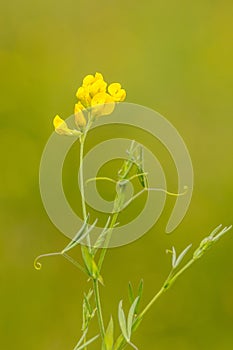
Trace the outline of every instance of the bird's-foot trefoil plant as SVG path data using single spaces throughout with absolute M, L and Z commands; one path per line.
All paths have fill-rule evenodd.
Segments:
M 76 128 L 72 129 L 68 127 L 67 123 L 57 115 L 53 121 L 56 132 L 60 135 L 75 137 L 79 140 L 79 164 L 80 186 L 83 221 L 83 225 L 65 248 L 58 252 L 44 254 L 37 257 L 34 263 L 35 268 L 39 270 L 41 266 L 41 258 L 50 256 L 61 255 L 74 265 L 91 280 L 92 286 L 84 295 L 83 300 L 81 336 L 73 350 L 90 349 L 97 338 L 101 339 L 100 350 L 120 350 L 128 346 L 138 349 L 133 342 L 133 334 L 137 329 L 146 314 L 161 295 L 165 293 L 188 268 L 205 254 L 232 226 L 223 228 L 221 224 L 216 228 L 205 238 L 201 242 L 194 252 L 190 253 L 192 244 L 188 245 L 179 255 L 174 247 L 166 251 L 171 254 L 171 269 L 161 288 L 142 310 L 141 303 L 143 288 L 143 279 L 139 284 L 138 289 L 134 291 L 130 281 L 128 287 L 128 295 L 130 306 L 127 314 L 123 307 L 123 300 L 119 302 L 118 309 L 119 335 L 115 335 L 113 318 L 109 316 L 110 320 L 104 320 L 102 312 L 102 301 L 100 295 L 100 289 L 103 285 L 103 278 L 101 274 L 102 267 L 112 233 L 118 222 L 120 213 L 145 191 L 163 191 L 171 195 L 185 195 L 185 191 L 179 194 L 174 194 L 161 189 L 148 187 L 147 173 L 144 167 L 142 146 L 132 140 L 126 153 L 126 157 L 114 179 L 106 177 L 96 177 L 84 180 L 83 165 L 85 142 L 92 124 L 100 117 L 110 115 L 120 102 L 125 101 L 126 93 L 119 83 L 107 84 L 99 72 L 94 75 L 88 75 L 84 78 L 82 86 L 77 91 L 78 102 L 75 104 L 74 117 Z M 85 195 L 85 187 L 92 181 L 107 181 L 115 183 L 115 197 L 112 210 L 101 232 L 93 244 L 90 240 L 91 234 L 97 223 L 98 218 L 91 218 L 87 210 Z M 126 190 L 127 183 L 133 179 L 138 179 L 141 189 L 131 199 L 127 201 Z M 70 252 L 76 245 L 80 245 L 82 261 L 77 261 L 70 256 Z M 89 335 L 89 327 L 96 317 L 98 321 L 99 334 Z M 186 264 L 182 264 L 184 256 L 190 254 L 190 258 Z

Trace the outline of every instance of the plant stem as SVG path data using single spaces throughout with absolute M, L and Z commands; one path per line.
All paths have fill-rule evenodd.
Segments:
M 83 218 L 85 222 L 87 218 L 86 206 L 85 199 L 84 185 L 83 170 L 83 163 L 84 145 L 86 137 L 86 134 L 83 134 L 80 139 L 80 165 L 79 170 L 80 182 L 80 186 L 81 198 L 82 204 Z
M 151 300 L 139 315 L 139 316 L 137 317 L 141 319 L 147 312 L 155 302 L 163 293 L 164 292 L 167 290 L 163 288 L 165 287 L 163 286 Z
M 171 286 L 179 276 L 193 264 L 193 263 L 197 260 L 192 258 L 185 266 L 184 264 L 184 267 L 179 270 L 174 276 L 167 280 L 167 287 L 166 284 L 163 286 L 167 288 Z
M 85 220 L 87 219 L 87 215 L 85 199 L 84 182 L 83 169 L 83 165 L 84 145 L 88 129 L 87 127 L 86 133 L 81 136 L 80 141 L 80 166 L 79 170 L 80 182 L 80 188 L 82 204 L 83 218 Z M 102 339 L 104 339 L 104 336 L 105 332 L 103 319 L 101 306 L 99 289 L 98 280 L 94 278 L 92 278 L 93 284 L 93 289 L 96 303 L 97 313 L 100 331 Z M 89 247 L 90 249 L 90 242 L 88 242 Z M 82 245 L 81 248 L 82 250 Z
M 168 290 L 168 289 L 183 272 L 187 269 L 193 264 L 195 260 L 193 259 L 192 259 L 182 268 L 174 275 L 173 276 L 169 275 L 169 276 L 165 282 L 162 287 L 159 291 L 152 299 L 143 310 L 139 315 L 138 317 L 141 318 L 143 317 L 155 302 L 164 292 Z
M 187 269 L 197 260 L 192 258 L 188 263 L 176 273 L 172 276 L 172 270 L 171 272 L 161 288 L 155 295 L 142 311 L 138 316 L 134 323 L 132 327 L 132 331 L 134 332 L 142 321 L 142 319 L 155 302 L 163 293 L 167 291 L 170 287 L 183 272 L 187 270 Z M 123 336 L 121 335 L 120 335 L 117 342 L 118 344 L 117 348 L 114 347 L 114 350 L 120 350 L 124 348 L 127 343 Z
M 99 324 L 100 332 L 102 339 L 104 339 L 105 331 L 103 319 L 100 299 L 99 288 L 99 284 L 97 279 L 93 279 L 93 289 L 95 297 L 97 312 L 98 320 Z

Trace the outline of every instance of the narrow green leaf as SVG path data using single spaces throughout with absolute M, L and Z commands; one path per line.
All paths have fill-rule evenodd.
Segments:
M 138 291 L 138 300 L 135 310 L 135 314 L 138 314 L 140 302 L 142 297 L 143 291 L 143 283 L 144 285 L 143 280 L 142 278 L 139 284 Z
M 93 253 L 93 255 L 95 255 L 98 249 L 106 239 L 109 231 L 109 225 L 111 220 L 111 216 L 109 216 L 107 220 L 106 224 L 104 228 L 97 239 L 95 243 L 92 251 Z
M 97 218 L 95 221 L 88 229 L 88 224 L 89 216 L 87 216 L 87 218 L 80 230 L 78 232 L 69 244 L 63 249 L 62 253 L 64 253 L 72 249 L 78 244 L 86 237 L 88 236 L 91 231 L 95 226 L 97 222 Z
M 141 184 L 144 188 L 149 186 L 148 185 L 147 177 L 144 173 L 144 154 L 143 149 L 140 145 L 139 150 L 139 155 L 137 165 L 137 173 L 140 174 L 142 174 L 138 177 Z
M 105 347 L 103 347 L 103 350 L 112 350 L 114 341 L 114 326 L 112 317 L 111 317 L 107 328 L 105 334 L 104 339 L 104 343 Z
M 79 346 L 83 341 L 87 333 L 88 329 L 86 329 L 83 333 L 81 337 L 76 345 L 77 346 L 73 349 L 76 350 L 77 350 Z
M 215 242 L 221 238 L 219 237 L 221 237 L 232 228 L 232 225 L 228 227 L 224 227 L 213 239 L 212 238 L 213 242 Z
M 175 268 L 176 260 L 176 251 L 174 247 L 172 247 L 172 267 Z
M 143 279 L 141 279 L 139 284 L 138 291 L 138 295 L 140 299 L 142 297 L 143 289 L 144 282 Z
M 93 258 L 92 259 L 92 276 L 96 279 L 98 279 L 99 275 L 99 271 L 97 266 Z
M 122 299 L 119 303 L 118 312 L 118 317 L 119 323 L 122 333 L 122 334 L 128 343 L 129 339 L 127 332 L 127 328 L 125 315 L 122 307 Z
M 82 245 L 81 248 L 82 255 L 85 265 L 86 268 L 89 275 L 90 276 L 92 276 L 92 261 L 93 259 L 90 253 L 88 248 L 86 246 Z
M 174 266 L 172 267 L 176 268 L 181 262 L 186 254 L 191 247 L 193 245 L 191 244 L 185 248 L 178 257 L 176 261 L 175 262 Z
M 126 178 L 130 171 L 133 165 L 134 165 L 135 159 L 134 155 L 136 150 L 138 147 L 138 145 L 134 146 L 135 142 L 134 140 L 131 142 L 130 149 L 126 151 L 127 155 L 127 160 L 125 160 L 121 168 L 118 173 L 119 178 L 122 179 Z
M 131 335 L 132 327 L 134 319 L 136 305 L 137 305 L 139 297 L 136 297 L 136 298 L 131 306 L 128 314 L 127 323 L 127 330 L 128 338 L 130 341 Z
M 138 350 L 137 346 L 134 344 L 130 342 L 128 343 L 133 349 Z
M 84 292 L 84 300 L 86 307 L 87 308 L 90 315 L 92 314 L 93 310 L 92 306 L 90 304 L 89 299 L 90 299 Z
M 130 304 L 132 304 L 135 299 L 132 285 L 130 281 L 129 280 L 128 287 L 128 295 Z
M 99 270 L 94 260 L 94 258 L 87 247 L 83 245 L 81 246 L 81 250 L 83 258 L 85 265 L 85 266 L 90 277 L 97 279 L 100 279 L 100 282 L 102 282 L 102 278 L 100 277 Z
M 121 335 L 123 334 L 120 334 L 117 339 L 115 343 L 114 342 L 113 350 L 117 350 L 122 349 L 121 345 L 122 343 L 122 339 L 123 339 L 125 338 Z
M 81 350 L 83 349 L 96 340 L 99 336 L 100 335 L 97 335 L 95 336 L 80 346 L 77 346 L 73 349 L 76 350 Z
M 210 234 L 209 237 L 212 238 L 215 236 L 222 226 L 222 224 L 218 225 Z

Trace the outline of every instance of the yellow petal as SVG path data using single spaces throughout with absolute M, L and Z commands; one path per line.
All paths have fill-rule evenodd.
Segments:
M 71 129 L 69 129 L 66 123 L 63 119 L 58 116 L 60 115 L 56 115 L 53 121 L 53 123 L 56 133 L 58 133 L 60 135 L 72 135 L 73 133 Z
M 79 102 L 75 104 L 75 108 L 80 109 L 78 110 L 83 110 L 86 108 L 81 104 L 80 100 Z
M 90 93 L 92 97 L 96 95 L 98 93 L 106 92 L 107 84 L 107 83 L 100 79 L 96 81 L 90 86 Z
M 121 88 L 121 84 L 119 83 L 113 83 L 108 86 L 108 91 L 111 95 L 115 95 Z
M 55 129 L 62 125 L 63 124 L 67 126 L 65 122 L 62 118 L 59 117 L 59 115 L 56 115 L 53 120 L 53 124 L 55 128 Z
M 119 102 L 123 101 L 124 100 L 126 96 L 126 92 L 125 90 L 121 88 L 121 84 L 117 83 L 113 83 L 109 85 L 108 90 L 109 94 L 114 98 L 114 101 Z
M 106 93 L 97 93 L 92 99 L 91 104 L 93 108 L 93 113 L 95 116 L 96 117 L 103 115 L 108 115 L 112 113 L 114 109 L 115 105 L 113 97 Z
M 81 107 L 80 109 L 80 104 L 83 107 L 79 101 L 76 105 L 75 103 L 75 111 L 74 109 L 75 117 L 75 122 L 78 128 L 82 128 L 81 129 L 85 127 L 86 125 L 86 120 L 83 113 Z
M 83 80 L 83 87 L 89 86 L 91 84 L 95 81 L 95 77 L 92 75 L 87 75 Z
M 87 107 L 89 106 L 91 102 L 91 98 L 89 94 L 89 88 L 87 87 L 82 87 L 84 86 L 80 87 L 77 91 L 76 95 L 79 100 L 80 100 L 81 104 L 83 104 L 83 106 Z
M 96 72 L 95 75 L 95 81 L 98 80 L 104 80 L 103 77 L 104 76 L 100 73 Z
M 104 104 L 106 99 L 106 93 L 102 92 L 97 94 L 92 98 L 91 103 L 92 106 Z

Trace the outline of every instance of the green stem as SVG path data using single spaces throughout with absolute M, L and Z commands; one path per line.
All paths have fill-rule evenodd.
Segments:
M 143 317 L 155 302 L 166 290 L 166 288 L 165 290 L 163 286 L 151 300 L 139 315 L 138 317 L 139 319 L 143 318 Z
M 182 273 L 190 267 L 190 266 L 197 260 L 192 258 L 189 262 L 174 275 L 168 279 L 167 280 L 164 285 L 164 288 L 168 289 Z
M 142 319 L 152 306 L 162 294 L 168 290 L 169 288 L 183 272 L 187 270 L 196 260 L 197 259 L 191 259 L 188 263 L 175 274 L 172 277 L 172 270 L 171 272 L 161 288 L 146 306 L 138 316 L 134 323 L 132 328 L 132 332 L 134 332 L 138 327 L 142 320 Z M 117 347 L 114 347 L 114 350 L 120 350 L 124 348 L 127 343 L 123 336 L 121 335 L 120 335 L 117 341 Z
M 99 284 L 97 279 L 92 279 L 93 281 L 93 288 L 95 297 L 97 312 L 98 320 L 99 324 L 100 332 L 102 339 L 104 339 L 105 331 L 103 319 L 100 299 L 99 288 Z
M 84 149 L 84 145 L 86 137 L 86 134 L 83 134 L 80 139 L 80 165 L 79 170 L 80 184 L 80 188 L 82 205 L 83 217 L 84 221 L 86 221 L 87 217 L 86 207 L 85 198 L 84 184 L 83 171 L 83 161 Z
M 84 184 L 83 167 L 83 163 L 84 147 L 86 136 L 88 131 L 88 127 L 86 131 L 81 137 L 80 140 L 80 167 L 79 171 L 80 181 L 80 188 L 82 204 L 83 218 L 85 220 L 87 219 L 87 215 L 85 197 Z M 100 331 L 102 339 L 104 339 L 104 336 L 105 332 L 103 319 L 101 305 L 100 301 L 100 297 L 98 281 L 94 278 L 92 278 L 93 284 L 93 289 L 96 303 L 97 313 Z M 90 245 L 89 243 L 89 247 L 90 249 Z
M 169 276 L 166 280 L 163 286 L 159 291 L 152 299 L 143 310 L 139 315 L 138 317 L 141 318 L 143 317 L 155 302 L 163 293 L 164 292 L 168 290 L 168 289 L 182 273 L 186 270 L 193 264 L 195 260 L 193 259 L 191 259 L 185 266 L 178 271 L 175 275 L 171 276 L 171 273 Z

